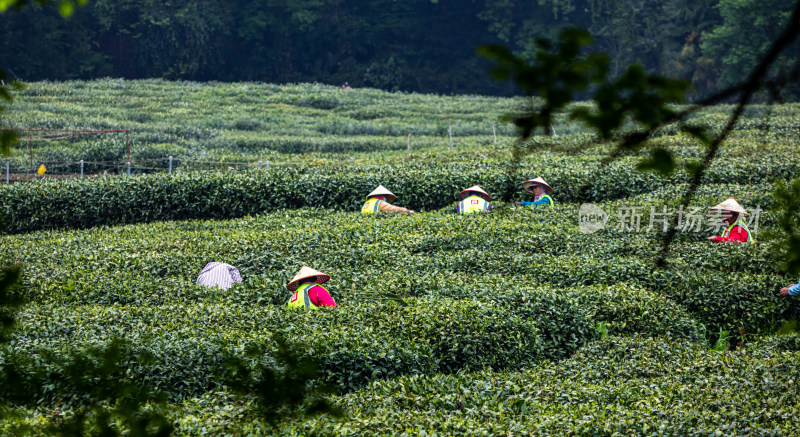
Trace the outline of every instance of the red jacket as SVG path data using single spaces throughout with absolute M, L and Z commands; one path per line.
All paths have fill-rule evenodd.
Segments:
M 740 226 L 737 225 L 732 228 L 728 236 L 716 236 L 715 242 L 729 242 L 733 243 L 742 242 L 747 242 L 748 238 L 748 234 L 746 230 Z

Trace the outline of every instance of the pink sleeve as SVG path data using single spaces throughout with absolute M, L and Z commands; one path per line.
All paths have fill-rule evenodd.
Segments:
M 328 292 L 324 288 L 320 286 L 315 286 L 308 290 L 310 301 L 315 305 L 319 307 L 325 306 L 330 307 L 335 307 L 337 306 L 335 302 Z

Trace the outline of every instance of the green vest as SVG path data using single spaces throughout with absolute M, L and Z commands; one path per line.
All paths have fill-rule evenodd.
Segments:
M 727 228 L 721 237 L 729 237 L 732 230 L 735 226 L 740 226 L 745 230 L 747 234 L 747 238 L 746 242 L 751 244 L 756 242 L 754 237 L 752 237 L 751 233 L 746 225 L 741 220 L 737 220 Z
M 379 205 L 382 200 L 374 198 L 369 198 L 362 207 L 362 214 L 374 214 L 378 213 L 379 209 Z
M 488 210 L 490 204 L 484 199 L 479 196 L 469 196 L 461 201 L 459 204 L 458 209 L 461 215 L 462 214 L 481 213 Z
M 308 294 L 308 290 L 313 287 L 320 284 L 306 284 L 299 287 L 296 291 L 291 297 L 288 303 L 288 308 L 295 308 L 318 309 L 318 307 L 311 302 Z

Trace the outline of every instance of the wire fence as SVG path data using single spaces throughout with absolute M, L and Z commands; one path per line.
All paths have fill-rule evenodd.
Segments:
M 110 160 L 104 161 L 92 161 L 84 160 L 68 162 L 45 161 L 37 162 L 30 168 L 12 168 L 12 162 L 7 160 L 3 166 L 5 184 L 9 184 L 13 182 L 28 182 L 34 180 L 47 178 L 64 179 L 90 177 L 101 175 L 120 175 L 133 176 L 142 174 L 165 173 L 171 174 L 175 172 L 202 170 L 267 170 L 278 167 L 318 165 L 329 167 L 342 167 L 354 165 L 355 161 L 353 157 L 343 162 L 317 162 L 285 161 L 277 162 L 268 160 L 262 161 L 223 161 L 180 159 L 170 156 L 165 158 L 142 159 L 131 161 Z
M 319 162 L 311 161 L 219 161 L 196 159 L 175 158 L 171 156 L 146 159 L 131 159 L 130 131 L 126 129 L 80 129 L 0 128 L 0 132 L 9 131 L 17 133 L 17 138 L 28 145 L 27 157 L 5 162 L 4 175 L 6 184 L 51 178 L 62 179 L 90 177 L 109 174 L 130 176 L 144 174 L 205 170 L 236 170 L 261 169 L 267 170 L 271 167 L 302 166 L 315 166 L 342 167 L 354 164 L 354 158 L 350 157 L 341 162 L 328 160 Z M 61 161 L 37 159 L 34 155 L 33 140 L 46 141 L 82 138 L 88 136 L 96 136 L 125 133 L 125 142 L 124 157 L 112 160 L 97 160 Z M 448 125 L 449 150 L 454 151 L 453 132 L 452 125 Z M 411 156 L 411 134 L 408 134 L 406 144 L 406 158 Z M 495 123 L 491 123 L 494 145 L 498 144 Z

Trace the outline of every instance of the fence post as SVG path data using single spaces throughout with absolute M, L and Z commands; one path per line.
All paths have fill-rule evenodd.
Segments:
M 495 123 L 493 121 L 492 125 L 494 141 L 494 144 L 497 144 L 496 133 Z
M 172 172 L 173 164 L 173 156 L 169 156 L 169 164 L 168 169 L 169 167 L 169 174 L 173 173 Z
M 262 168 L 262 163 L 263 165 L 262 161 L 258 161 L 258 167 L 260 171 Z
M 353 164 L 354 163 L 354 159 L 351 155 L 350 160 L 350 164 Z
M 7 185 L 9 184 L 10 172 L 9 174 L 10 168 L 10 161 L 7 161 L 6 164 L 6 183 Z
M 408 136 L 407 145 L 407 158 L 409 158 L 410 154 L 410 141 L 411 135 L 409 132 Z
M 131 163 L 129 160 L 127 163 L 127 176 L 130 177 L 131 167 Z
M 83 178 L 84 176 L 84 161 L 82 158 L 80 161 L 80 178 Z
M 265 169 L 268 170 L 269 170 L 270 165 L 270 161 L 268 160 L 266 160 L 266 164 Z
M 450 141 L 450 150 L 452 151 L 453 146 L 452 133 L 452 127 L 450 123 L 448 126 L 448 130 Z

